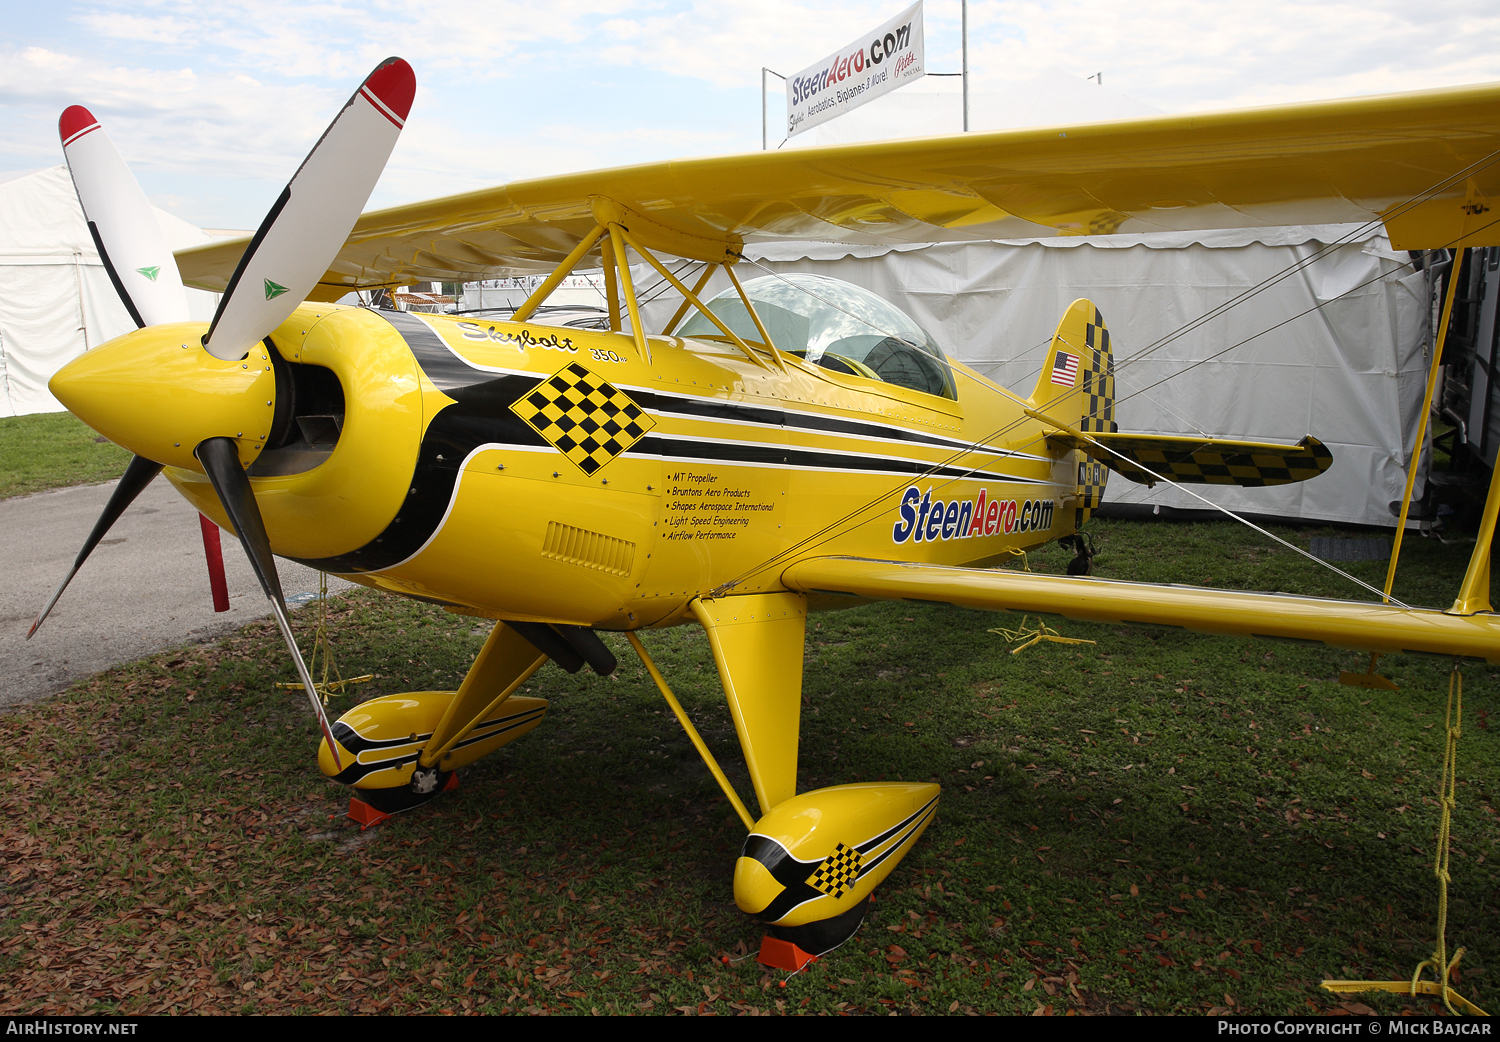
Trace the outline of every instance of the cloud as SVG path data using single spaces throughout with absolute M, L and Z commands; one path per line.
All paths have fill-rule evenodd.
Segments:
M 212 172 L 235 171 L 238 177 L 288 176 L 300 154 L 315 141 L 348 93 L 319 87 L 263 82 L 232 73 L 200 74 L 189 67 L 169 69 L 116 65 L 37 47 L 0 52 L 0 103 L 12 110 L 12 153 L 55 161 L 61 157 L 56 131 L 56 117 L 67 105 L 83 102 L 98 118 L 132 165 Z
M 103 120 L 124 155 L 177 211 L 209 225 L 244 223 L 250 198 L 278 190 L 362 76 L 388 54 L 402 54 L 418 71 L 419 90 L 410 122 L 374 200 L 379 205 L 476 188 L 513 178 L 757 146 L 761 65 L 790 75 L 900 11 L 905 0 L 873 6 L 853 0 L 557 0 L 546 5 L 515 0 L 441 0 L 416 6 L 394 0 L 97 0 L 85 10 L 39 8 L 14 43 L 0 45 L 0 100 L 8 120 L 0 168 L 31 168 L 59 162 L 56 116 L 66 104 L 85 103 Z M 971 0 L 971 64 L 979 90 L 997 90 L 1057 66 L 1080 77 L 1103 71 L 1108 88 L 1168 112 L 1278 103 L 1500 79 L 1500 58 L 1489 44 L 1500 29 L 1500 9 L 1472 0 L 1414 7 L 1404 0 L 1308 4 L 1305 0 L 1247 0 L 1235 5 L 1149 0 L 1126 6 L 1103 0 Z M 927 0 L 928 67 L 949 72 L 959 67 L 958 0 Z M 189 204 L 194 178 L 204 181 L 199 213 Z
M 976 0 L 971 5 L 971 65 L 988 83 L 1027 78 L 1054 64 L 1084 76 L 1103 70 L 1110 87 L 1171 112 L 1310 100 L 1478 82 L 1500 77 L 1500 58 L 1489 43 L 1500 29 L 1500 12 L 1491 5 L 1465 2 L 1426 6 L 1382 0 L 1309 4 L 1290 0 L 1257 0 L 1231 5 L 1162 0 L 1124 6 L 1093 0 L 1061 0 L 1046 4 Z
M 460 71 L 473 81 L 517 75 L 517 68 L 535 64 L 533 51 L 578 44 L 588 36 L 593 24 L 628 7 L 627 0 L 553 0 L 547 4 L 461 0 L 417 6 L 383 0 L 364 2 L 340 0 L 306 3 L 284 0 L 224 0 L 206 6 L 197 0 L 160 0 L 143 14 L 139 4 L 116 1 L 79 16 L 76 23 L 99 37 L 122 43 L 148 43 L 186 54 L 212 53 L 231 63 L 252 66 L 269 73 L 300 78 L 344 79 L 362 74 L 387 55 L 398 53 L 420 67 Z
M 867 29 L 899 13 L 900 7 L 876 15 L 867 4 L 839 3 L 817 5 L 784 0 L 745 4 L 728 4 L 696 1 L 676 10 L 644 16 L 615 18 L 602 24 L 600 34 L 614 37 L 618 42 L 601 50 L 606 61 L 621 65 L 646 67 L 706 81 L 720 87 L 758 86 L 762 64 L 776 66 L 782 74 L 791 74 L 842 46 Z

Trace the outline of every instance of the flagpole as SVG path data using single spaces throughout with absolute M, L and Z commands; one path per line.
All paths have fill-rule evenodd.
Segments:
M 967 0 L 961 0 L 962 4 L 962 68 L 963 100 L 963 132 L 968 133 L 970 125 L 969 87 L 968 43 L 968 5 Z

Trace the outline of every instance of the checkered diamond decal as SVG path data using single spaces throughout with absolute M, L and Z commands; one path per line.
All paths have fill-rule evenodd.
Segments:
M 823 860 L 805 882 L 824 894 L 838 899 L 853 886 L 859 875 L 862 858 L 858 851 L 839 843 L 831 854 Z
M 575 362 L 540 383 L 510 406 L 511 410 L 584 472 L 590 476 L 636 443 L 655 426 L 655 422 L 623 392 Z

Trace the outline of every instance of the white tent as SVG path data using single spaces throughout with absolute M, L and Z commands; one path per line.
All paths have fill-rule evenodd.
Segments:
M 1313 226 L 1199 233 L 1075 237 L 924 246 L 854 247 L 806 242 L 750 246 L 745 253 L 769 270 L 823 273 L 874 290 L 919 320 L 951 355 L 1005 386 L 1029 395 L 1055 324 L 1073 298 L 1089 297 L 1099 305 L 1111 330 L 1117 363 L 1118 420 L 1123 430 L 1292 442 L 1311 432 L 1331 448 L 1335 461 L 1329 472 L 1307 483 L 1263 489 L 1192 486 L 1205 498 L 1235 511 L 1390 526 L 1389 504 L 1404 492 L 1404 469 L 1426 379 L 1428 322 L 1424 279 L 1375 227 Z M 981 131 L 1147 117 L 1160 110 L 1055 68 L 1034 77 L 970 96 L 970 128 Z M 774 147 L 793 148 L 961 132 L 961 81 L 928 77 Z M 1204 502 L 1164 484 L 1150 490 L 1115 477 L 1105 499 L 1202 510 Z M 1184 333 L 1188 324 L 1271 280 L 1275 283 L 1226 313 Z M 676 303 L 676 298 L 648 307 L 647 327 L 659 328 Z M 637 269 L 637 285 L 649 291 L 655 274 Z M 728 287 L 727 278 L 717 276 L 708 293 Z M 765 274 L 747 263 L 740 278 Z
M 54 372 L 77 355 L 135 327 L 117 296 L 95 248 L 66 167 L 62 165 L 0 182 L 0 417 L 63 410 L 45 386 Z M 209 236 L 189 223 L 158 209 L 154 211 L 173 250 L 211 241 Z M 212 317 L 217 295 L 189 289 L 188 294 L 191 317 L 206 321 Z
M 1387 505 L 1404 492 L 1405 439 L 1414 432 L 1426 375 L 1427 312 L 1423 276 L 1390 247 L 1379 228 L 1315 226 L 1186 234 L 1131 235 L 894 247 L 853 247 L 814 243 L 761 244 L 747 249 L 741 279 L 791 272 L 820 273 L 868 288 L 897 305 L 928 329 L 951 356 L 1022 396 L 1030 394 L 1057 322 L 1072 299 L 1088 297 L 1099 306 L 1111 331 L 1117 369 L 1117 419 L 1123 430 L 1291 442 L 1311 433 L 1335 455 L 1331 471 L 1308 482 L 1270 488 L 1190 486 L 1209 500 L 1236 511 L 1387 526 L 1394 523 Z M 1204 509 L 1205 503 L 1164 484 L 1151 489 L 1114 477 L 1105 500 Z M 681 299 L 670 293 L 647 307 L 643 322 L 658 329 Z M 1202 325 L 1182 333 L 1193 320 L 1264 284 L 1265 289 Z M 637 268 L 637 286 L 649 297 L 655 274 Z M 706 293 L 728 288 L 727 278 L 718 274 Z

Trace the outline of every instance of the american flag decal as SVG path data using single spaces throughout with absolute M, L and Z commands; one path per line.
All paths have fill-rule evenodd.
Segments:
M 1071 388 L 1075 386 L 1077 377 L 1079 357 L 1060 350 L 1057 354 L 1051 376 L 1051 383 Z

